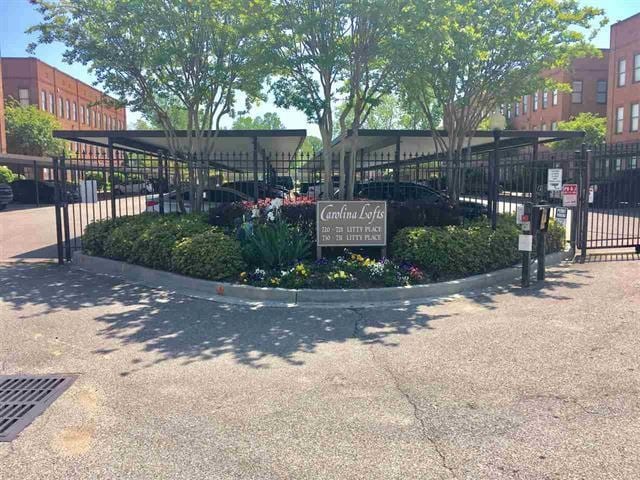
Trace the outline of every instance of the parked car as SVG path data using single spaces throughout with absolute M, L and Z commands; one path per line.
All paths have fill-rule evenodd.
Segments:
M 29 204 L 35 204 L 38 202 L 45 204 L 51 204 L 55 203 L 55 183 L 52 181 L 37 181 L 26 179 L 12 182 L 11 187 L 13 191 L 14 201 Z M 80 201 L 80 192 L 77 184 L 66 182 L 66 201 L 72 203 Z M 36 191 L 36 184 L 38 190 Z
M 451 199 L 444 193 L 425 185 L 412 182 L 399 182 L 396 187 L 395 181 L 377 181 L 362 183 L 356 183 L 354 192 L 355 198 L 374 200 L 395 200 L 401 202 L 419 201 L 428 205 L 453 205 Z M 460 201 L 457 205 L 464 217 L 469 218 L 474 218 L 488 214 L 488 209 L 483 205 L 478 203 L 466 201 Z
M 203 192 L 204 209 L 208 210 L 224 203 L 229 203 L 245 201 L 250 201 L 252 198 L 236 190 L 224 187 L 217 187 L 208 189 Z M 165 212 L 180 212 L 177 196 L 177 192 L 174 191 L 169 193 L 163 194 L 164 208 Z M 160 195 L 156 194 L 148 198 L 146 202 L 146 212 L 160 212 Z M 183 191 L 181 195 L 187 212 L 191 211 L 190 191 Z
M 0 183 L 0 211 L 6 209 L 7 205 L 13 201 L 13 192 L 10 184 L 6 183 Z
M 146 180 L 134 179 L 129 180 L 125 180 L 124 182 L 116 183 L 113 188 L 113 190 L 116 195 L 131 194 L 148 194 L 153 193 L 154 189 L 153 185 L 150 181 Z
M 263 182 L 258 182 L 258 194 L 259 198 L 284 198 L 289 194 L 289 190 L 283 186 L 279 185 L 274 186 L 268 185 Z M 248 197 L 253 198 L 255 185 L 253 181 L 237 181 L 233 182 L 228 182 L 223 184 L 222 187 L 235 190 L 240 192 Z

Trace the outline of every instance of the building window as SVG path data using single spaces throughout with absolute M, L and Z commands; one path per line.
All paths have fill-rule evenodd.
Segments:
M 583 82 L 580 80 L 578 81 L 573 81 L 572 84 L 572 103 L 574 104 L 578 104 L 582 103 L 583 86 Z
M 58 97 L 57 100 L 57 115 L 61 117 L 63 116 L 63 101 L 61 97 Z
M 523 114 L 527 114 L 529 109 L 529 95 L 525 95 L 523 98 Z
M 107 116 L 103 114 L 103 117 L 102 124 L 105 129 L 107 129 Z
M 615 170 L 617 171 L 621 170 L 622 163 L 622 159 L 620 158 L 616 158 L 615 163 Z
M 50 93 L 49 96 L 49 112 L 53 114 L 56 112 L 54 112 L 55 106 L 54 95 Z
M 541 126 L 541 130 L 544 131 L 548 130 L 547 129 L 547 127 L 546 123 L 543 123 Z
M 636 169 L 637 167 L 637 161 L 638 157 L 636 156 L 634 156 L 629 159 L 629 166 L 627 166 L 631 169 Z
M 46 112 L 47 110 L 47 95 L 45 91 L 41 91 L 41 110 Z
M 542 93 L 542 108 L 545 109 L 548 107 L 548 92 L 549 91 L 545 90 Z
M 72 104 L 72 117 L 73 121 L 77 121 L 77 105 L 74 101 Z
M 554 122 L 556 121 L 552 122 L 551 126 L 551 130 L 553 131 L 557 131 L 558 129 L 558 122 Z
M 539 93 L 537 92 L 535 92 L 533 96 L 533 111 L 537 111 L 538 110 L 539 98 Z
M 69 100 L 66 100 L 65 102 L 65 106 L 66 118 L 69 119 L 70 119 L 70 104 Z
M 626 59 L 623 58 L 618 60 L 618 87 L 622 87 L 626 85 Z
M 85 123 L 85 113 L 84 106 L 81 105 L 80 108 L 80 122 L 81 124 Z
M 20 105 L 23 106 L 29 106 L 30 101 L 29 100 L 29 90 L 27 89 L 18 89 L 19 101 Z
M 599 104 L 606 104 L 607 100 L 607 80 L 597 80 L 596 102 Z
M 619 134 L 623 132 L 624 128 L 624 107 L 618 107 L 616 111 L 616 124 L 615 133 Z
M 640 121 L 640 104 L 636 103 L 631 105 L 631 132 L 637 132 L 639 131 Z
M 636 53 L 635 55 L 634 53 L 634 70 L 633 79 L 634 83 L 636 83 L 640 82 L 640 53 Z
M 514 105 L 514 116 L 517 117 L 520 115 L 520 103 L 518 102 L 517 101 Z

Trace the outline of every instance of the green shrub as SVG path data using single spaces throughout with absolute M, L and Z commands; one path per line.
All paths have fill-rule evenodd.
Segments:
M 417 265 L 433 280 L 455 278 L 477 274 L 511 266 L 519 260 L 518 241 L 519 229 L 512 218 L 504 218 L 498 223 L 498 227 L 494 232 L 486 221 L 477 221 L 466 227 L 458 226 L 415 228 L 404 228 L 394 238 L 391 245 L 392 256 L 398 260 Z
M 564 227 L 554 219 L 550 219 L 549 225 L 546 237 L 545 247 L 547 253 L 551 253 L 560 251 L 564 251 L 566 244 L 566 231 Z
M 118 260 L 131 261 L 133 250 L 133 245 L 153 221 L 158 218 L 158 214 L 144 214 L 119 218 L 116 225 L 109 233 L 104 243 L 103 254 L 106 257 Z
M 171 270 L 171 259 L 175 245 L 182 239 L 204 232 L 209 228 L 203 215 L 194 214 L 186 215 L 170 214 L 172 215 L 159 216 L 146 226 L 138 238 L 133 241 L 131 255 L 127 258 L 131 262 L 153 268 L 167 270 Z
M 173 269 L 179 273 L 190 276 L 213 280 L 236 279 L 245 266 L 240 246 L 238 242 L 224 234 L 221 230 L 215 227 L 210 227 L 207 231 L 182 240 L 173 248 L 172 263 Z
M 13 182 L 16 178 L 15 174 L 8 167 L 1 165 L 0 166 L 0 184 L 5 183 L 9 183 Z
M 106 241 L 114 228 L 123 222 L 125 217 L 123 217 L 116 220 L 109 219 L 96 221 L 91 223 L 86 226 L 82 239 L 82 244 L 83 252 L 89 255 L 100 256 L 105 256 L 105 252 L 104 250 Z
M 312 242 L 307 234 L 299 229 L 291 226 L 283 221 L 277 221 L 256 225 L 252 233 L 247 236 L 243 250 L 244 256 L 248 263 L 254 266 L 267 269 L 284 269 L 299 261 L 306 259 L 310 255 Z

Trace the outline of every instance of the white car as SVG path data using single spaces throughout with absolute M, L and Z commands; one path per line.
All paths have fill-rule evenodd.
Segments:
M 224 203 L 228 203 L 248 201 L 252 200 L 250 197 L 236 190 L 224 187 L 207 188 L 203 193 L 204 209 L 207 210 L 214 208 Z M 175 190 L 163 195 L 164 207 L 164 213 L 178 212 L 180 211 Z M 160 212 L 160 195 L 147 196 L 146 207 L 146 212 Z M 191 212 L 190 191 L 183 191 L 182 196 L 186 212 Z
M 150 181 L 128 180 L 123 183 L 119 183 L 114 185 L 113 189 L 114 193 L 118 195 L 129 194 L 144 194 L 153 193 L 153 186 Z

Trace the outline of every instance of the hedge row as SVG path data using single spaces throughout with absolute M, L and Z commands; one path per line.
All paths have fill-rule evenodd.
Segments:
M 499 219 L 497 230 L 493 231 L 487 221 L 480 221 L 465 227 L 460 226 L 408 228 L 401 230 L 393 239 L 391 246 L 391 254 L 396 260 L 408 262 L 417 265 L 434 281 L 453 279 L 488 272 L 515 265 L 521 258 L 521 254 L 518 250 L 518 236 L 521 232 L 512 216 Z M 549 253 L 563 249 L 565 244 L 565 229 L 553 220 L 551 220 L 545 249 Z
M 245 267 L 240 246 L 236 240 L 226 235 L 218 228 L 209 226 L 202 215 L 169 215 L 144 214 L 136 216 L 122 217 L 117 219 L 94 222 L 86 227 L 83 238 L 83 251 L 88 254 L 119 260 L 152 268 L 176 272 L 186 275 L 214 280 L 235 279 Z

